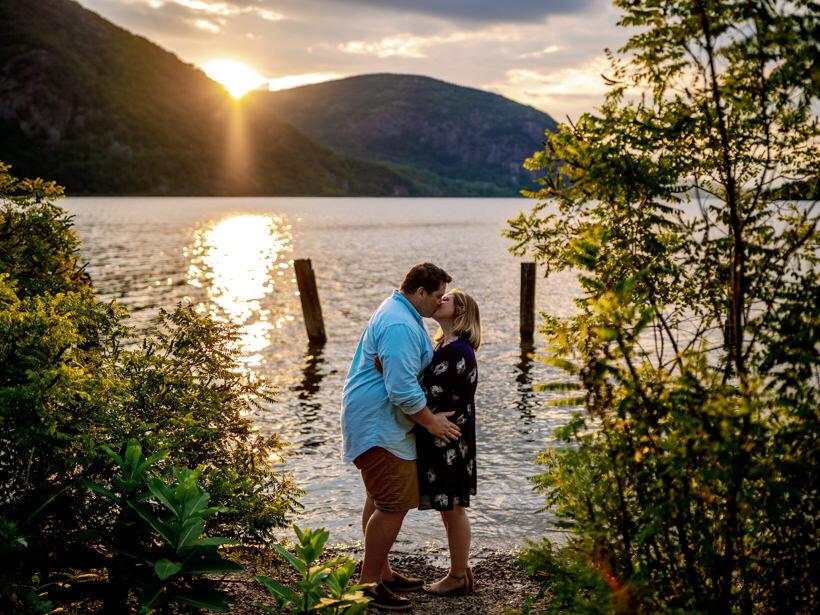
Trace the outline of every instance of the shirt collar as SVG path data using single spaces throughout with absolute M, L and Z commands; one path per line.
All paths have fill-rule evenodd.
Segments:
M 398 290 L 393 290 L 393 298 L 397 300 L 405 306 L 419 323 L 422 323 L 422 318 L 415 308 L 412 305 Z

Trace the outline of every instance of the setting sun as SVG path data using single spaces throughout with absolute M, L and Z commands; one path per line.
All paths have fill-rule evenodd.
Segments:
M 253 69 L 236 61 L 220 59 L 207 62 L 202 68 L 209 77 L 223 85 L 234 98 L 238 99 L 248 92 L 266 83 L 266 79 L 260 75 Z

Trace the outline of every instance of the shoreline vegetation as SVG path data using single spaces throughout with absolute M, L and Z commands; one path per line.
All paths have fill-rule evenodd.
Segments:
M 536 596 L 540 588 L 535 579 L 526 574 L 516 562 L 518 555 L 507 551 L 486 551 L 478 558 L 471 558 L 476 584 L 476 591 L 465 596 L 441 597 L 428 595 L 421 590 L 405 594 L 413 603 L 413 613 L 421 615 L 483 615 L 516 612 L 524 606 L 527 595 Z M 256 615 L 260 611 L 254 606 L 255 602 L 270 603 L 270 596 L 263 586 L 254 580 L 250 572 L 227 574 L 218 581 L 221 589 L 237 599 L 228 611 L 233 615 Z M 391 555 L 391 566 L 400 573 L 423 577 L 426 582 L 433 582 L 447 573 L 446 565 L 442 566 L 442 557 L 437 555 L 400 553 Z M 272 565 L 261 557 L 254 562 L 244 559 L 246 570 L 256 570 L 260 573 L 287 581 L 296 580 L 293 571 Z M 360 546 L 339 547 L 327 547 L 322 560 L 329 560 L 344 556 L 352 557 L 357 562 L 355 576 L 359 571 L 363 552 Z
M 544 361 L 566 373 L 565 380 L 537 386 L 567 394 L 553 404 L 579 408 L 539 458 L 544 472 L 532 479 L 567 540 L 559 545 L 546 539 L 521 553 L 522 574 L 505 553 L 474 562 L 478 593 L 462 598 L 415 597 L 424 615 L 486 613 L 616 615 L 806 615 L 820 611 L 820 445 L 820 240 L 816 205 L 774 201 L 771 188 L 786 180 L 815 188 L 820 155 L 817 70 L 820 8 L 807 1 L 614 0 L 634 34 L 613 61 L 610 90 L 601 109 L 559 129 L 525 164 L 542 176 L 533 211 L 508 222 L 512 251 L 544 263 L 549 271 L 578 270 L 583 293 L 571 318 L 543 314 Z M 301 491 L 269 462 L 284 449 L 277 436 L 260 437 L 249 416 L 261 400 L 276 402 L 269 385 L 239 370 L 238 331 L 180 303 L 174 311 L 160 310 L 153 331 L 134 346 L 123 308 L 96 296 L 79 258 L 71 217 L 55 203 L 65 194 L 53 181 L 18 179 L 0 162 L 0 606 L 12 612 L 34 614 L 160 615 L 230 610 L 231 591 L 242 595 L 236 613 L 250 613 L 258 593 L 246 580 L 250 573 L 267 588 L 265 613 L 359 615 L 367 608 L 353 560 L 326 549 L 327 531 L 293 527 L 298 539 L 284 546 L 271 539 L 298 510 Z M 443 572 L 426 555 L 400 555 L 395 566 L 433 579 Z M 715 200 L 699 201 L 699 216 L 683 217 L 680 186 L 693 183 Z M 530 588 L 537 589 L 538 605 L 523 599 Z M 647 94 L 638 101 L 626 98 L 634 89 Z

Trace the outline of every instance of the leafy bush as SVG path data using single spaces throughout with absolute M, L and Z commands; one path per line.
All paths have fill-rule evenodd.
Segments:
M 0 162 L 0 235 L 3 249 L 0 253 L 0 272 L 5 272 L 18 282 L 18 291 L 21 297 L 75 290 L 87 282 L 87 277 L 78 263 L 77 251 L 81 243 L 71 228 L 71 216 L 52 202 L 64 196 L 62 187 L 40 179 L 17 179 L 10 175 L 10 166 Z
M 273 400 L 266 383 L 243 375 L 239 367 L 235 329 L 195 313 L 188 305 L 160 314 L 154 335 L 134 345 L 125 310 L 95 298 L 76 256 L 77 243 L 68 217 L 51 201 L 62 194 L 58 188 L 40 181 L 17 180 L 0 164 L 0 227 L 11 230 L 0 234 L 0 514 L 7 545 L 18 557 L 0 562 L 0 600 L 40 595 L 36 587 L 58 580 L 63 586 L 72 584 L 73 570 L 87 570 L 99 563 L 95 543 L 85 532 L 93 530 L 111 531 L 118 519 L 109 502 L 81 487 L 81 477 L 107 487 L 114 485 L 115 471 L 101 445 L 117 450 L 132 438 L 140 441 L 149 457 L 162 449 L 171 451 L 155 469 L 158 480 L 174 481 L 173 467 L 201 467 L 203 487 L 215 503 L 231 511 L 206 519 L 206 528 L 250 544 L 262 544 L 297 505 L 298 491 L 286 475 L 272 468 L 282 448 L 277 437 L 258 434 L 249 415 L 258 407 L 258 400 Z
M 535 211 L 512 221 L 508 235 L 551 270 L 576 270 L 583 290 L 576 315 L 570 319 L 545 318 L 549 360 L 573 376 L 564 388 L 575 389 L 586 410 L 557 433 L 557 445 L 540 458 L 547 470 L 534 480 L 570 533 L 561 549 L 544 542 L 525 557 L 531 572 L 549 572 L 546 613 L 814 613 L 820 606 L 818 527 L 820 523 L 820 449 L 817 445 L 820 401 L 820 291 L 816 202 L 779 201 L 770 187 L 787 179 L 807 182 L 817 176 L 819 161 L 816 75 L 805 59 L 813 54 L 820 21 L 815 9 L 802 2 L 617 1 L 625 24 L 640 29 L 621 50 L 627 59 L 613 58 L 612 90 L 598 115 L 586 114 L 573 126 L 564 126 L 527 165 L 546 170 Z M 643 94 L 636 101 L 625 98 L 631 87 Z
M 237 542 L 219 537 L 201 537 L 204 530 L 204 518 L 218 512 L 228 512 L 226 507 L 207 507 L 209 494 L 196 486 L 202 470 L 174 469 L 177 483 L 168 485 L 158 478 L 147 476 L 146 471 L 159 460 L 167 456 L 167 450 L 146 459 L 137 441 L 130 441 L 122 458 L 106 446 L 106 452 L 116 463 L 121 474 L 115 479 L 116 486 L 113 491 L 93 482 L 83 481 L 86 486 L 114 502 L 119 510 L 112 533 L 101 535 L 107 551 L 107 580 L 103 592 L 106 612 L 126 612 L 128 600 L 132 591 L 138 595 L 141 613 L 151 613 L 166 604 L 179 603 L 198 608 L 227 612 L 230 596 L 214 589 L 214 582 L 202 575 L 244 571 L 239 564 L 222 558 L 216 550 L 220 546 Z
M 324 615 L 357 615 L 365 612 L 369 599 L 365 597 L 362 591 L 367 585 L 350 585 L 355 568 L 355 562 L 349 558 L 341 557 L 323 564 L 315 564 L 322 554 L 330 533 L 323 528 L 316 530 L 308 528 L 303 531 L 294 524 L 294 529 L 300 542 L 295 548 L 295 556 L 279 544 L 273 545 L 275 550 L 288 561 L 301 576 L 294 584 L 296 589 L 287 586 L 276 580 L 260 574 L 254 578 L 266 587 L 276 602 L 273 606 L 255 602 L 264 612 L 273 614 L 292 613 L 299 615 L 309 615 L 317 613 Z

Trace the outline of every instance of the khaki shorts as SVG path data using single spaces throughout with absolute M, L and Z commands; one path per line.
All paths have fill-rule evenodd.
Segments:
M 354 461 L 355 466 L 360 470 L 367 494 L 371 499 L 378 510 L 389 512 L 400 512 L 419 507 L 419 491 L 417 473 L 417 465 L 415 460 L 405 460 L 398 457 L 381 447 L 374 447 L 359 455 Z

